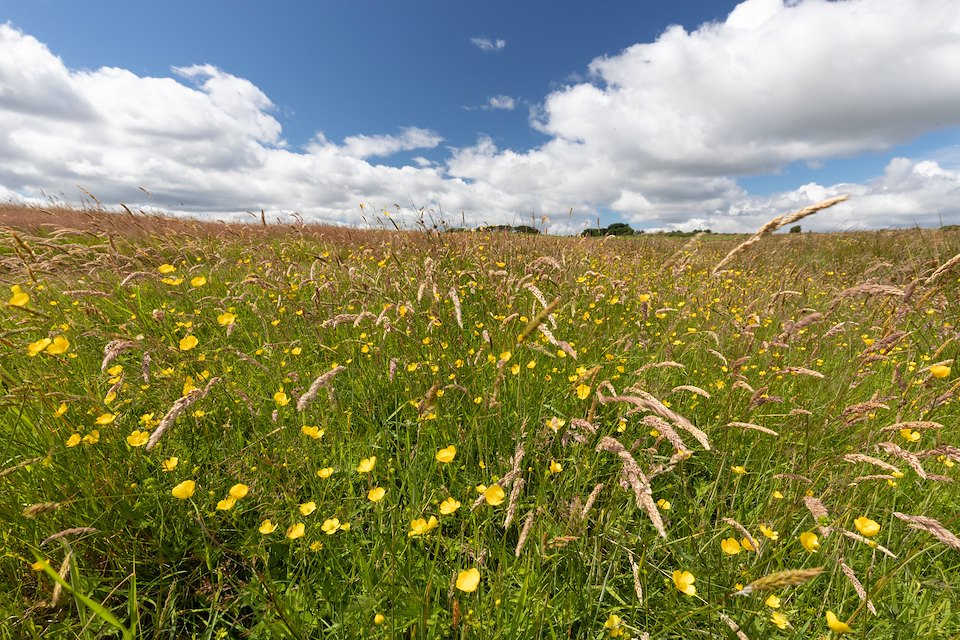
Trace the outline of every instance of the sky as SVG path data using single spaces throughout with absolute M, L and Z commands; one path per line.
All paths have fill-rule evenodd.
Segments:
M 287 222 L 296 211 L 307 221 L 349 225 L 415 224 L 418 219 L 447 225 L 532 224 L 550 233 L 575 233 L 586 227 L 624 222 L 644 231 L 707 228 L 720 232 L 751 232 L 772 217 L 836 195 L 849 194 L 851 200 L 803 221 L 804 229 L 828 230 L 960 224 L 960 4 L 955 0 L 757 0 L 734 1 L 573 0 L 339 0 L 275 3 L 169 0 L 163 4 L 121 1 L 7 0 L 0 10 L 0 200 L 79 202 L 89 193 L 104 203 L 225 220 L 250 220 L 248 210 Z

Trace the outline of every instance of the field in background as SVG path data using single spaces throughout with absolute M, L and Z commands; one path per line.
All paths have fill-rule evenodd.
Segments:
M 955 230 L 769 235 L 711 274 L 741 237 L 550 238 L 488 233 L 379 232 L 303 226 L 218 225 L 97 211 L 0 209 L 0 521 L 0 638 L 392 638 L 812 638 L 943 638 L 959 636 L 960 569 L 958 347 L 960 234 Z

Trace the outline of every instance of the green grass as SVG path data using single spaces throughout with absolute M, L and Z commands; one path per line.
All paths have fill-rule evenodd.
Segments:
M 826 611 L 849 623 L 854 639 L 956 637 L 960 552 L 892 515 L 928 516 L 959 533 L 956 449 L 959 445 L 956 355 L 960 289 L 956 271 L 927 286 L 923 279 L 960 250 L 960 236 L 948 230 L 767 237 L 715 278 L 708 273 L 737 239 L 565 239 L 466 234 L 296 232 L 131 236 L 106 228 L 92 233 L 0 232 L 0 277 L 30 295 L 25 307 L 4 305 L 0 310 L 0 533 L 0 638 L 316 638 L 599 638 L 603 637 L 734 638 L 723 613 L 751 639 L 827 637 Z M 675 425 L 691 456 L 679 461 L 669 440 L 651 433 L 650 410 L 635 404 L 645 391 L 707 433 L 710 451 Z M 734 597 L 738 588 L 774 572 L 820 567 L 822 575 L 775 591 L 790 627 L 775 627 L 765 591 Z M 624 460 L 598 446 L 616 438 L 646 476 L 667 536 L 661 537 L 623 478 Z M 178 399 L 220 378 L 183 412 L 151 451 L 127 443 L 133 431 L 152 432 Z M 760 553 L 725 554 L 719 543 L 740 535 L 724 518 L 740 522 L 761 544 Z M 872 540 L 897 557 L 845 535 L 862 516 L 880 524 Z M 875 456 L 903 473 L 852 484 L 859 476 L 890 474 L 880 467 L 843 460 L 851 452 Z M 477 503 L 479 485 L 495 485 L 512 476 L 502 504 Z M 316 377 L 344 366 L 302 412 L 295 407 Z M 864 282 L 892 285 L 909 295 L 839 295 Z M 913 441 L 885 426 L 920 420 L 940 423 Z M 64 353 L 28 355 L 28 345 L 61 335 L 70 343 Z M 841 560 L 856 574 L 878 613 L 871 614 L 840 567 Z M 518 341 L 544 304 L 560 300 L 541 329 Z M 887 441 L 917 456 L 926 480 L 907 461 L 876 446 Z M 460 571 L 479 569 L 479 587 L 468 593 L 454 586 Z M 684 596 L 673 583 L 674 571 L 691 571 L 697 594 Z M 409 537 L 412 520 L 436 516 L 440 525 L 425 535 Z M 250 488 L 228 511 L 215 508 L 237 482 Z M 101 371 L 105 346 L 115 339 L 132 343 Z M 820 499 L 830 515 L 817 523 L 803 497 Z M 818 551 L 807 552 L 797 538 L 820 527 Z M 194 495 L 179 500 L 170 491 L 184 480 L 196 481 Z M 792 333 L 788 325 L 816 311 L 823 317 Z M 451 495 L 462 503 L 454 514 L 442 515 L 439 504 Z M 780 435 L 727 426 L 734 421 L 758 424 Z M 49 536 L 77 527 L 95 528 L 41 544 Z M 324 533 L 324 522 L 335 517 L 350 528 Z M 450 444 L 457 448 L 451 464 L 435 459 Z M 906 333 L 879 352 L 870 346 L 900 332 Z M 952 369 L 944 379 L 930 374 L 937 361 Z M 297 522 L 305 524 L 302 538 L 284 535 Z M 355 469 L 372 455 L 377 462 L 368 474 Z M 227 311 L 237 316 L 231 329 L 217 321 Z M 367 499 L 373 487 L 386 489 L 379 503 Z M 859 414 L 849 408 L 869 400 L 877 404 Z M 197 346 L 182 351 L 180 340 L 195 335 Z M 46 572 L 31 569 L 38 557 L 49 560 Z M 267 518 L 277 527 L 266 536 L 258 530 Z M 322 429 L 319 440 L 303 432 L 302 426 Z M 317 510 L 303 516 L 299 506 L 312 501 Z M 824 375 L 783 372 L 798 366 Z M 531 523 L 519 555 L 521 529 Z

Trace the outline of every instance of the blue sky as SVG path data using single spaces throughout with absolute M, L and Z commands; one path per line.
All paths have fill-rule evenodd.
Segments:
M 74 200 L 81 185 L 108 202 L 124 202 L 225 218 L 260 207 L 283 214 L 298 210 L 318 221 L 358 224 L 360 202 L 378 209 L 413 204 L 463 213 L 471 223 L 528 221 L 531 214 L 560 234 L 596 221 L 626 221 L 639 228 L 746 230 L 781 211 L 845 191 L 854 197 L 824 229 L 960 222 L 960 101 L 960 4 L 952 0 L 852 0 L 664 2 L 347 1 L 273 4 L 246 2 L 88 3 L 12 0 L 1 9 L 0 116 L 9 125 L 0 135 L 0 196 L 30 199 L 53 193 Z M 154 196 L 142 201 L 141 185 Z

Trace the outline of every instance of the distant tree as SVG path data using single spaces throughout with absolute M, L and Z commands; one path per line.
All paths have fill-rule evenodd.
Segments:
M 625 236 L 634 235 L 635 231 L 627 224 L 618 222 L 610 225 L 605 229 L 604 235 Z
M 796 233 L 801 233 L 801 225 L 794 225 L 796 226 L 792 226 L 789 230 L 789 233 L 793 234 Z

